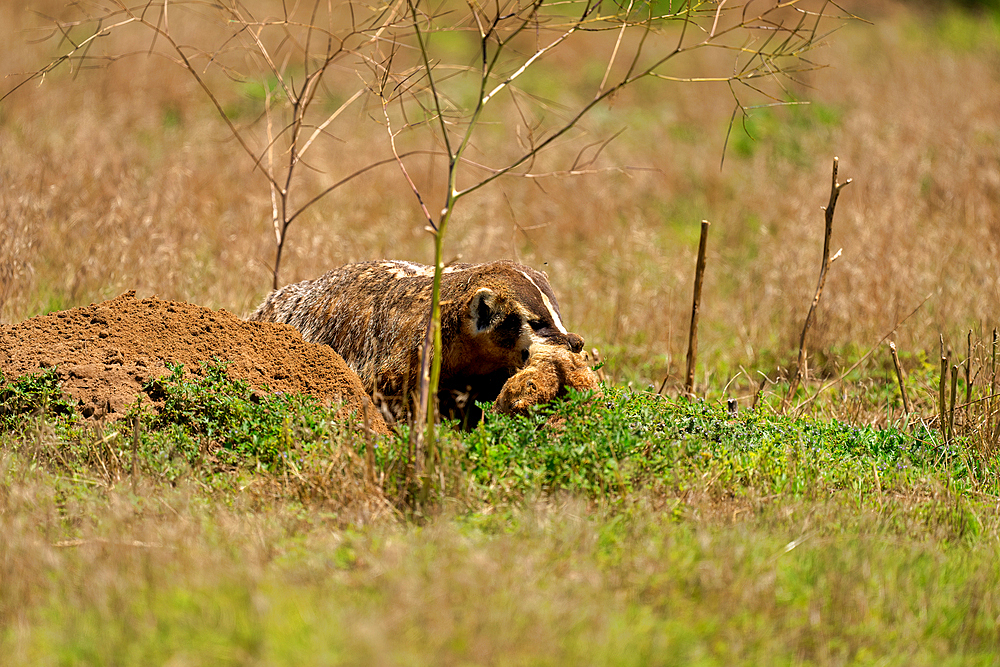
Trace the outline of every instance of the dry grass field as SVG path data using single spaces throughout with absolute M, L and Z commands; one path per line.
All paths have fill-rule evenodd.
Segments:
M 852 5 L 868 22 L 848 21 L 810 57 L 829 67 L 804 74 L 788 95 L 811 105 L 751 109 L 744 125 L 735 126 L 720 169 L 733 102 L 726 85 L 658 82 L 627 89 L 587 118 L 579 132 L 549 154 L 545 167 L 565 170 L 582 147 L 622 131 L 593 166 L 610 170 L 588 175 L 501 179 L 460 203 L 445 246 L 448 257 L 470 262 L 510 256 L 548 271 L 569 325 L 602 351 L 611 377 L 643 385 L 682 375 L 700 219 L 712 221 L 701 321 L 702 385 L 722 387 L 744 367 L 752 376 L 794 363 L 799 334 L 818 272 L 832 156 L 840 156 L 842 178 L 852 178 L 837 211 L 832 248 L 844 248 L 830 275 L 808 346 L 830 374 L 892 331 L 903 354 L 936 353 L 939 332 L 958 350 L 968 329 L 989 333 L 1000 310 L 1000 225 L 994 205 L 1000 186 L 996 63 L 1000 52 L 996 23 L 950 9 L 921 12 L 906 4 L 868 2 Z M 90 54 L 132 54 L 112 62 L 89 60 L 94 69 L 60 68 L 6 98 L 0 108 L 3 239 L 0 244 L 0 317 L 8 322 L 117 295 L 127 289 L 246 314 L 269 288 L 274 249 L 267 184 L 235 142 L 189 73 L 159 57 L 148 57 L 149 34 L 122 29 L 96 41 Z M 397 168 L 390 163 L 335 191 L 291 225 L 281 282 L 309 278 L 344 262 L 389 257 L 430 263 L 434 254 L 416 202 Z M 302 196 L 390 153 L 376 103 L 351 105 L 303 177 Z M 5 1 L 2 5 L 4 90 L 67 50 L 42 17 L 60 12 L 58 1 L 31 7 Z M 251 130 L 262 132 L 252 85 L 232 82 L 222 103 Z M 414 178 L 433 195 L 443 187 L 440 165 L 429 157 L 410 162 Z M 551 62 L 561 77 L 588 74 L 588 53 L 569 50 Z M 697 51 L 685 67 L 704 73 L 731 66 L 727 56 Z M 499 132 L 473 147 L 473 158 L 510 151 L 510 135 Z M 339 101 L 358 85 L 350 79 L 326 94 Z M 552 93 L 572 97 L 572 79 Z

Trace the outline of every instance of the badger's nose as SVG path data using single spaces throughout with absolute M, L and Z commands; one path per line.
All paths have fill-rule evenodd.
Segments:
M 574 333 L 570 333 L 566 335 L 567 341 L 567 346 L 573 353 L 579 353 L 582 351 L 584 344 L 584 339 L 580 336 Z

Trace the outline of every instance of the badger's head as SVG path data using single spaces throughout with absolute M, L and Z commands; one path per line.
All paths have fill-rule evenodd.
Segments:
M 512 372 L 523 367 L 527 363 L 532 350 L 536 346 L 558 346 L 575 353 L 582 351 L 584 339 L 577 334 L 567 331 L 561 319 L 557 301 L 545 275 L 527 267 L 507 262 L 491 264 L 489 273 L 484 273 L 468 303 L 466 315 L 466 333 L 474 340 L 479 351 L 496 360 L 498 367 L 505 367 Z

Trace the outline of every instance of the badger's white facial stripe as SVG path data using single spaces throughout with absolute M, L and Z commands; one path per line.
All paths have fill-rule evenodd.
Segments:
M 556 328 L 560 333 L 567 334 L 569 333 L 563 325 L 558 313 L 545 293 L 539 288 L 537 284 L 526 272 L 518 270 L 538 291 L 543 303 L 545 306 Z

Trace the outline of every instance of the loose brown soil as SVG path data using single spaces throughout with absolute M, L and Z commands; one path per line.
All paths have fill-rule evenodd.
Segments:
M 65 393 L 77 401 L 82 415 L 91 419 L 118 418 L 141 395 L 147 404 L 154 405 L 141 386 L 149 380 L 169 373 L 165 363 L 182 364 L 188 373 L 200 373 L 202 362 L 218 358 L 230 362 L 226 370 L 231 378 L 245 380 L 258 389 L 265 386 L 272 391 L 309 394 L 327 404 L 343 403 L 342 415 L 360 414 L 366 403 L 373 432 L 388 433 L 386 424 L 366 394 L 357 376 L 329 346 L 305 343 L 299 333 L 289 325 L 243 321 L 225 310 L 215 311 L 187 303 L 148 298 L 139 300 L 132 291 L 106 302 L 37 317 L 12 326 L 0 326 L 0 371 L 7 380 L 55 366 Z

